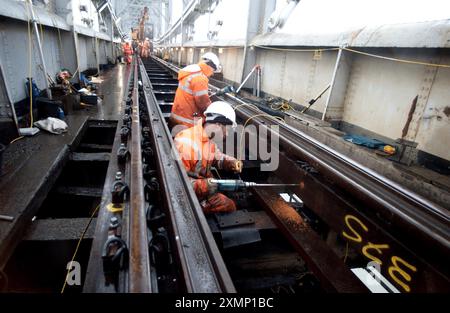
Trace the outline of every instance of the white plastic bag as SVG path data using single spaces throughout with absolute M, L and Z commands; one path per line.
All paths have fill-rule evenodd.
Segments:
M 35 126 L 54 134 L 62 134 L 63 132 L 67 132 L 67 130 L 68 126 L 65 121 L 56 118 L 50 117 L 46 118 L 48 119 L 38 121 L 34 123 Z

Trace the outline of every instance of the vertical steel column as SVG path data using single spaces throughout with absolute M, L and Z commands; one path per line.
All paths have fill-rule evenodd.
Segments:
M 76 59 L 77 66 L 78 76 L 79 81 L 81 81 L 81 70 L 80 66 L 79 51 L 78 34 L 73 28 L 73 33 L 75 49 Z
M 260 32 L 262 20 L 265 10 L 266 1 L 254 0 L 250 0 L 249 3 L 248 10 L 247 27 L 245 36 L 244 49 L 242 57 L 242 72 L 240 81 L 244 81 L 247 73 L 253 68 L 256 63 L 256 51 L 249 48 L 249 45 L 252 41 L 255 36 Z
M 99 59 L 100 59 L 99 56 L 99 46 L 98 39 L 96 35 L 94 35 L 94 46 L 96 58 L 96 61 L 97 73 L 98 75 L 100 71 L 99 62 L 100 62 Z
M 73 14 L 72 12 L 72 30 L 74 41 L 75 52 L 76 58 L 77 70 L 78 80 L 81 81 L 81 72 L 79 54 L 79 49 L 78 34 L 75 29 L 75 19 Z M 74 13 L 75 7 L 74 1 L 71 2 L 72 8 L 71 8 Z
M 15 110 L 14 103 L 10 94 L 8 86 L 5 75 L 4 76 L 3 68 L 1 60 L 0 61 L 0 73 L 1 81 L 3 81 L 4 88 L 6 97 L 11 107 L 11 112 L 14 123 L 15 123 L 18 134 L 19 134 L 19 127 L 17 117 Z
M 112 60 L 115 65 L 116 62 L 115 50 L 114 43 L 114 22 L 112 13 L 110 10 L 111 27 L 111 54 Z
M 28 4 L 29 4 L 33 23 L 37 40 L 39 52 L 39 54 L 42 66 L 45 84 L 49 100 L 50 99 L 52 99 L 52 96 L 48 80 L 47 74 L 47 70 L 44 56 L 42 48 L 41 38 L 40 37 L 39 30 L 35 16 L 33 8 L 32 0 L 28 0 Z
M 183 49 L 184 39 L 183 41 L 184 33 L 183 34 L 184 30 L 183 25 L 184 21 L 184 17 L 182 14 L 180 26 L 181 38 L 180 51 L 178 55 L 178 65 L 181 66 L 182 57 L 184 48 Z
M 342 120 L 344 111 L 345 101 L 345 97 L 347 90 L 348 83 L 350 76 L 351 72 L 352 56 L 347 52 L 342 49 L 340 49 L 337 55 L 334 69 L 332 79 L 330 84 L 331 86 L 322 116 L 322 120 L 331 121 L 329 122 Z

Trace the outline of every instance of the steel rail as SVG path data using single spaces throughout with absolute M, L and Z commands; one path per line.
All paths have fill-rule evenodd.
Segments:
M 255 189 L 254 194 L 261 205 L 268 213 L 278 226 L 280 231 L 304 260 L 311 270 L 320 281 L 325 291 L 330 292 L 345 292 L 358 293 L 367 292 L 367 288 L 358 279 L 335 253 L 311 228 L 295 211 L 293 208 L 286 205 L 281 205 L 282 201 L 274 202 L 275 196 L 268 198 L 266 193 L 261 193 Z M 148 71 L 149 75 L 153 75 L 154 71 Z
M 251 119 L 252 124 L 267 126 L 274 125 L 279 126 L 279 133 L 274 133 L 279 137 L 282 149 L 288 152 L 292 156 L 308 162 L 312 166 L 326 179 L 341 189 L 356 202 L 361 210 L 374 221 L 376 225 L 383 225 L 397 242 L 406 242 L 415 244 L 405 245 L 426 261 L 430 262 L 435 265 L 444 273 L 449 272 L 446 263 L 450 255 L 450 216 L 448 211 L 375 172 L 363 166 L 312 138 L 304 133 L 292 127 L 267 116 L 260 116 Z M 233 104 L 240 104 L 236 111 L 239 117 L 245 120 L 262 113 L 237 97 L 228 94 L 223 96 Z M 176 66 L 155 57 L 154 60 L 170 70 L 175 74 L 178 70 Z M 216 90 L 220 88 L 210 85 L 211 89 Z M 271 132 L 270 127 L 267 132 Z
M 417 239 L 416 244 L 421 243 L 423 255 L 431 255 L 430 244 L 434 244 L 432 249 L 442 256 L 450 257 L 450 215 L 442 208 L 405 189 L 393 182 L 354 162 L 350 159 L 327 147 L 316 140 L 288 125 L 277 122 L 269 118 L 263 116 L 252 119 L 255 124 L 266 125 L 274 124 L 279 126 L 279 138 L 282 146 L 292 150 L 294 154 L 310 164 L 323 175 L 364 204 L 366 210 L 374 210 L 387 221 L 398 227 L 395 232 L 397 236 L 403 233 L 405 237 Z M 238 108 L 238 112 L 246 118 L 253 116 L 259 112 L 249 106 Z
M 235 288 L 207 223 L 206 219 L 179 158 L 170 133 L 152 89 L 152 85 L 144 65 L 140 63 L 142 80 L 150 121 L 151 134 L 153 139 L 160 185 L 164 189 L 162 194 L 165 201 L 166 211 L 169 215 L 169 221 L 172 233 L 172 243 L 178 259 L 187 292 L 227 292 L 225 293 L 236 292 Z
M 141 142 L 141 129 L 139 109 L 138 62 L 135 57 L 134 68 L 134 81 L 132 115 L 131 138 L 131 167 L 130 190 L 130 212 L 129 227 L 130 231 L 129 242 L 130 251 L 129 274 L 129 291 L 132 293 L 147 293 L 152 291 L 150 276 L 150 264 L 148 248 L 147 226 L 146 222 L 144 188 Z
M 295 150 L 297 156 L 306 160 L 322 174 L 336 183 L 357 199 L 384 213 L 385 216 L 395 215 L 408 225 L 408 236 L 417 236 L 417 233 L 409 233 L 410 230 L 420 230 L 426 237 L 424 247 L 429 248 L 430 241 L 436 243 L 440 250 L 449 256 L 450 250 L 450 213 L 438 205 L 403 187 L 389 179 L 358 163 L 291 126 L 265 116 L 261 116 L 252 119 L 253 124 L 276 125 L 280 127 L 279 137 L 282 145 Z M 237 112 L 244 120 L 261 113 L 240 98 L 226 93 L 225 98 L 242 105 L 237 108 Z M 176 66 L 154 57 L 155 60 L 174 71 L 179 70 Z M 220 88 L 210 85 L 213 90 Z

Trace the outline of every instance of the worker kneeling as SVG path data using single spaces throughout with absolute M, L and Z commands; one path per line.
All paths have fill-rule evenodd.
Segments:
M 242 162 L 221 152 L 213 141 L 222 141 L 227 134 L 229 126 L 236 127 L 236 116 L 233 108 L 227 103 L 222 101 L 218 101 L 211 104 L 205 112 L 205 120 L 202 119 L 196 122 L 196 125 L 177 134 L 174 140 L 177 149 L 193 185 L 195 192 L 201 203 L 203 209 L 205 213 L 231 212 L 236 210 L 236 206 L 233 200 L 221 193 L 218 193 L 218 186 L 215 182 L 211 171 L 211 167 L 237 173 L 242 172 Z

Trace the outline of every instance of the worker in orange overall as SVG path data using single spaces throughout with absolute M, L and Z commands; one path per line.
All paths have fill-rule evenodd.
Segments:
M 173 127 L 176 125 L 183 125 L 187 128 L 194 126 L 196 120 L 202 118 L 205 111 L 211 103 L 208 92 L 209 77 L 213 75 L 214 72 L 221 72 L 221 67 L 219 59 L 214 53 L 208 52 L 202 56 L 202 61 L 197 64 L 193 64 L 183 68 L 179 71 L 178 76 L 179 85 L 175 97 L 170 118 L 170 126 Z
M 223 194 L 217 192 L 218 187 L 212 179 L 211 167 L 223 170 L 239 173 L 242 171 L 242 162 L 221 152 L 217 147 L 213 140 L 222 140 L 227 134 L 227 126 L 236 127 L 236 116 L 233 108 L 228 103 L 221 101 L 215 101 L 205 111 L 205 120 L 199 119 L 193 127 L 183 130 L 176 135 L 174 142 L 183 164 L 190 178 L 195 192 L 205 213 L 233 212 L 237 209 L 234 201 Z
M 138 50 L 141 57 L 142 58 L 143 56 L 144 44 L 143 42 L 139 42 L 138 44 L 139 50 Z
M 124 43 L 123 48 L 123 52 L 125 60 L 127 64 L 131 64 L 132 60 L 132 58 L 133 50 L 131 45 L 128 41 Z
M 141 57 L 144 58 L 148 58 L 150 55 L 150 42 L 149 38 L 146 38 L 142 45 L 141 50 Z

